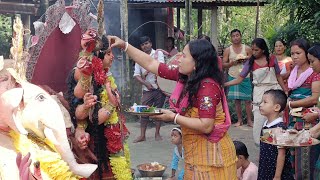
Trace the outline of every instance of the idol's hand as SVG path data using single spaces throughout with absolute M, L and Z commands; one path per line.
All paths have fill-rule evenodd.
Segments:
M 90 140 L 90 136 L 87 132 L 86 133 L 84 129 L 80 128 L 76 128 L 75 134 L 75 138 L 77 142 L 79 148 L 82 149 L 82 150 L 87 148 L 88 146 L 88 144 Z
M 119 48 L 124 50 L 126 46 L 126 42 L 119 38 L 120 37 L 114 36 L 107 36 L 111 49 L 112 48 L 114 47 Z
M 86 93 L 84 96 L 83 101 L 84 99 L 84 104 L 86 109 L 88 109 L 95 105 L 97 102 L 96 103 L 97 97 L 96 95 L 92 95 L 91 93 Z
M 171 122 L 173 121 L 176 114 L 176 113 L 173 112 L 169 110 L 163 109 L 161 109 L 161 111 L 163 114 L 158 115 L 150 116 L 150 118 L 161 121 L 167 122 Z

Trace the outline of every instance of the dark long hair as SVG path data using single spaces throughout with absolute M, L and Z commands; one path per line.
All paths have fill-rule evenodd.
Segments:
M 320 43 L 315 43 L 312 47 L 308 49 L 308 53 L 320 60 Z
M 263 53 L 266 57 L 268 67 L 269 67 L 270 57 L 269 49 L 267 45 L 265 40 L 262 38 L 256 38 L 252 41 L 251 45 L 255 45 L 262 50 L 263 50 Z M 252 70 L 254 61 L 256 58 L 253 54 L 249 59 L 249 67 L 250 71 Z
M 295 45 L 302 49 L 303 49 L 303 50 L 305 53 L 306 58 L 308 62 L 309 65 L 310 63 L 310 62 L 307 56 L 308 52 L 308 50 L 310 47 L 310 45 L 306 39 L 297 39 L 293 41 L 292 41 L 290 45 L 290 47 L 294 46 Z
M 81 104 L 83 104 L 83 100 L 81 99 L 76 98 L 74 94 L 74 89 L 77 84 L 77 82 L 74 77 L 75 69 L 74 67 L 69 73 L 67 78 L 66 80 L 67 86 L 67 90 L 64 94 L 65 99 L 68 101 L 70 109 L 69 110 L 70 115 L 71 119 L 72 122 L 75 128 L 77 127 L 77 120 L 75 116 L 76 107 Z
M 205 79 L 206 78 L 211 78 L 215 80 L 219 85 L 223 85 L 223 74 L 221 70 L 218 65 L 218 60 L 217 53 L 215 49 L 211 43 L 206 40 L 202 39 L 197 39 L 199 40 L 193 40 L 188 43 L 191 55 L 193 58 L 195 62 L 195 69 L 191 74 L 190 76 L 180 74 L 180 80 L 186 84 L 185 92 L 189 92 L 189 98 L 188 100 L 190 105 L 192 105 L 192 99 L 194 98 L 198 91 L 200 86 L 201 80 Z

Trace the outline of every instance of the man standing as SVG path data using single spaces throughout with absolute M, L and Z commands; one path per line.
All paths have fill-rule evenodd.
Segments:
M 240 55 L 248 57 L 252 56 L 252 52 L 251 48 L 241 43 L 242 37 L 240 30 L 234 28 L 230 33 L 232 45 L 230 47 L 226 48 L 223 54 L 223 67 L 228 70 L 228 82 L 238 77 L 243 68 L 243 64 L 241 61 L 237 61 L 239 56 Z M 245 101 L 245 104 L 247 116 L 247 125 L 251 127 L 253 126 L 252 119 L 252 87 L 249 75 L 243 81 L 243 82 L 238 85 L 232 86 L 229 89 L 228 95 L 228 99 L 235 100 L 235 107 L 237 115 L 238 120 L 235 126 L 241 126 L 243 123 L 241 105 L 241 101 Z
M 163 105 L 166 96 L 162 93 L 158 86 L 156 82 L 156 75 L 147 71 L 139 65 L 136 62 L 135 67 L 134 76 L 142 85 L 142 91 L 143 89 L 142 97 L 141 102 L 142 100 L 142 105 L 154 106 L 155 107 L 161 108 Z M 152 48 L 152 44 L 151 40 L 148 36 L 144 36 L 140 38 L 140 44 L 141 50 L 148 54 L 153 58 L 159 61 L 160 62 L 164 62 L 164 56 L 162 52 L 160 51 L 156 51 Z M 141 124 L 140 128 L 141 132 L 140 136 L 135 140 L 134 139 L 134 143 L 140 142 L 146 140 L 146 135 L 145 137 L 147 126 L 149 121 L 149 117 L 141 117 Z M 159 121 L 155 121 L 156 127 L 155 136 L 155 140 L 160 141 L 158 140 L 162 140 L 160 133 L 161 122 Z

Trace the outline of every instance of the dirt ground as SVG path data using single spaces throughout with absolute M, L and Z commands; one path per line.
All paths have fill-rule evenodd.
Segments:
M 176 127 L 176 125 L 170 124 L 163 124 L 160 131 L 163 139 L 162 141 L 155 141 L 154 135 L 155 131 L 155 128 L 151 126 L 147 129 L 146 137 L 146 141 L 138 143 L 133 143 L 133 140 L 140 135 L 140 126 L 139 122 L 128 122 L 127 124 L 129 131 L 130 129 L 131 134 L 128 140 L 131 154 L 132 168 L 136 169 L 135 173 L 136 177 L 140 177 L 140 174 L 136 167 L 139 164 L 150 162 L 158 162 L 168 166 L 162 178 L 165 179 L 171 175 L 171 162 L 172 152 L 174 147 L 171 143 L 170 138 L 170 132 L 173 127 Z M 233 140 L 238 140 L 244 142 L 247 146 L 250 155 L 249 159 L 253 162 L 258 165 L 258 148 L 254 144 L 252 136 L 252 128 L 244 125 L 240 127 L 233 127 L 232 125 L 228 132 L 231 136 Z

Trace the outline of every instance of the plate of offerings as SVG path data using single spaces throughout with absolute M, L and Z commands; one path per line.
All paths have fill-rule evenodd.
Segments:
M 249 57 L 242 54 L 238 54 L 235 59 L 236 62 L 238 63 L 242 63 L 246 61 Z
M 159 108 L 154 107 L 152 106 L 140 105 L 134 104 L 134 105 L 130 107 L 130 108 L 125 111 L 126 112 L 133 115 L 144 116 L 149 116 L 162 114 L 162 113 Z
M 319 140 L 311 137 L 309 131 L 305 130 L 298 131 L 294 129 L 291 129 L 285 130 L 281 128 L 273 128 L 271 129 L 267 129 L 263 130 L 263 136 L 260 138 L 262 142 L 278 146 L 291 147 L 300 147 L 311 146 L 319 144 L 320 142 Z
M 144 163 L 137 166 L 137 168 L 139 171 L 142 177 L 162 177 L 167 167 L 166 165 L 161 164 L 157 162 L 152 162 L 150 163 Z
M 308 113 L 315 113 L 315 112 L 312 108 L 308 108 L 298 107 L 300 108 L 295 108 L 291 109 L 289 113 L 291 116 L 298 117 L 304 117 L 302 116 Z

